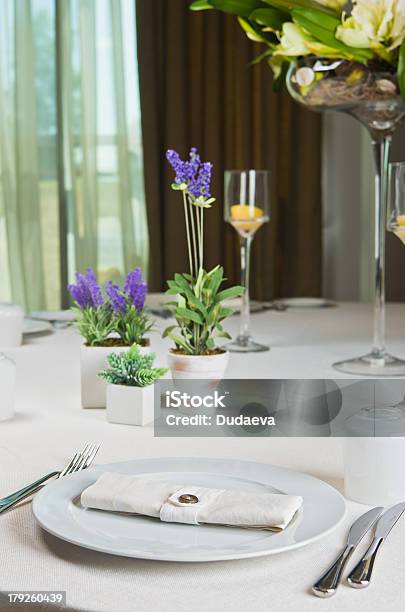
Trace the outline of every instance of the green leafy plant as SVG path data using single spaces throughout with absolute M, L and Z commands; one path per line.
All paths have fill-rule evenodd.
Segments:
M 197 0 L 191 4 L 190 8 L 196 11 L 200 10 L 215 9 L 235 15 L 244 31 L 251 40 L 265 44 L 267 48 L 256 60 L 266 59 L 273 69 L 275 76 L 274 87 L 279 90 L 284 84 L 289 64 L 298 58 L 308 55 L 315 55 L 328 59 L 344 59 L 365 65 L 377 61 L 384 64 L 387 71 L 397 71 L 402 96 L 405 100 L 405 14 L 402 3 L 395 0 L 354 0 L 351 4 L 344 0 Z
M 169 326 L 163 333 L 163 337 L 168 337 L 172 339 L 178 351 L 191 355 L 209 355 L 223 350 L 215 348 L 215 338 L 230 338 L 229 334 L 223 329 L 222 322 L 233 313 L 232 309 L 223 307 L 222 301 L 243 295 L 244 287 L 237 286 L 219 291 L 224 279 L 224 269 L 219 266 L 208 272 L 203 268 L 204 248 L 204 210 L 210 208 L 215 199 L 210 196 L 210 185 L 212 164 L 208 162 L 201 162 L 197 149 L 191 148 L 188 161 L 183 161 L 175 151 L 169 150 L 166 155 L 176 174 L 172 189 L 182 192 L 184 209 L 190 273 L 176 274 L 174 280 L 169 280 L 166 295 L 177 296 L 177 300 L 168 302 L 167 305 L 176 319 L 176 325 Z
M 94 271 L 89 267 L 84 274 L 76 273 L 76 283 L 68 285 L 68 289 L 74 301 L 72 309 L 75 314 L 75 325 L 80 334 L 84 337 L 88 346 L 112 346 L 117 345 L 130 346 L 135 343 L 146 345 L 144 337 L 153 327 L 153 322 L 144 309 L 145 298 L 147 291 L 147 284 L 143 278 L 141 269 L 137 268 L 131 271 L 127 275 L 122 289 L 111 281 L 106 282 L 104 293 L 98 282 Z
M 95 308 L 93 307 L 88 307 L 84 309 L 73 307 L 72 308 L 76 315 L 75 326 L 79 333 L 85 340 L 87 346 L 103 346 L 107 344 L 110 337 L 114 330 L 114 323 L 112 320 L 110 311 L 104 304 Z
M 145 299 L 147 291 L 147 285 L 143 278 L 141 268 L 136 268 L 127 274 L 124 285 L 122 289 L 117 285 L 110 281 L 106 283 L 105 289 L 110 301 L 111 311 L 111 315 L 113 322 L 114 330 L 118 335 L 124 345 L 141 344 L 145 344 L 144 336 L 153 329 L 153 322 L 144 309 Z
M 114 323 L 111 316 L 111 309 L 102 292 L 100 285 L 98 284 L 94 270 L 88 268 L 85 274 L 76 273 L 76 284 L 67 285 L 75 304 L 72 308 L 75 314 L 75 325 L 79 332 L 86 341 L 87 346 L 101 346 L 106 343 L 110 335 L 114 330 Z
M 128 351 L 117 353 L 111 353 L 108 357 L 109 369 L 99 372 L 98 376 L 111 384 L 135 387 L 145 387 L 151 385 L 167 373 L 167 368 L 152 368 L 155 357 L 155 353 L 141 354 L 139 345 L 134 344 Z
M 222 326 L 222 322 L 233 313 L 233 309 L 222 306 L 222 301 L 239 296 L 243 293 L 243 288 L 238 286 L 219 291 L 224 279 L 224 271 L 222 267 L 218 266 L 209 272 L 200 268 L 196 283 L 189 274 L 176 274 L 173 281 L 168 281 L 169 288 L 166 294 L 178 296 L 178 300 L 167 303 L 176 319 L 177 324 L 167 328 L 162 336 L 172 338 L 178 348 L 192 355 L 199 355 L 210 354 L 215 348 L 215 337 L 231 339 L 231 337 Z M 174 331 L 180 329 L 180 335 Z

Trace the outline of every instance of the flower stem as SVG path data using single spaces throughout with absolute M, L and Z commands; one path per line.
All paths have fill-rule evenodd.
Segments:
M 194 206 L 189 198 L 189 210 L 191 222 L 191 231 L 193 246 L 193 256 L 195 272 L 195 278 L 197 278 L 198 274 L 198 262 L 197 251 L 196 234 L 194 216 Z
M 189 225 L 188 212 L 186 196 L 184 190 L 183 191 L 183 197 L 184 209 L 186 228 L 187 237 L 188 253 L 189 256 L 190 274 L 193 278 L 194 276 L 192 261 L 192 256 L 191 247 L 190 232 Z
M 200 212 L 201 217 L 200 222 L 200 268 L 203 268 L 203 256 L 204 250 L 203 246 L 204 234 L 204 209 L 205 208 L 201 207 Z

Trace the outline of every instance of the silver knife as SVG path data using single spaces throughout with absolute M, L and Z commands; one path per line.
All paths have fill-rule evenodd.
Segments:
M 373 568 L 377 553 L 383 543 L 394 526 L 405 511 L 405 503 L 399 503 L 386 511 L 377 522 L 373 541 L 364 556 L 351 572 L 347 579 L 349 584 L 355 588 L 362 588 L 367 587 L 370 583 Z
M 324 598 L 334 595 L 339 584 L 345 567 L 352 553 L 364 536 L 375 523 L 380 516 L 384 508 L 382 507 L 376 507 L 362 515 L 354 522 L 350 529 L 348 534 L 346 547 L 335 562 L 312 588 L 313 595 Z

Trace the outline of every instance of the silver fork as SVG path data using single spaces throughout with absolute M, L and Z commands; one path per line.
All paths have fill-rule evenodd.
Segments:
M 87 444 L 82 450 L 76 453 L 62 471 L 55 471 L 48 474 L 19 490 L 1 499 L 0 500 L 0 514 L 6 511 L 26 498 L 40 490 L 47 481 L 55 477 L 60 478 L 73 473 L 80 471 L 89 467 L 93 461 L 100 447 L 100 444 Z

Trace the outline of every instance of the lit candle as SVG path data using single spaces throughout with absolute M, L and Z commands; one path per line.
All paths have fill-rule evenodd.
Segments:
M 405 215 L 397 215 L 396 220 L 396 226 L 394 230 L 393 230 L 395 235 L 405 244 Z
M 251 232 L 257 229 L 261 224 L 261 219 L 263 218 L 264 214 L 262 209 L 258 207 L 254 206 L 236 204 L 231 206 L 231 217 L 232 221 L 236 222 L 238 226 L 242 231 Z

